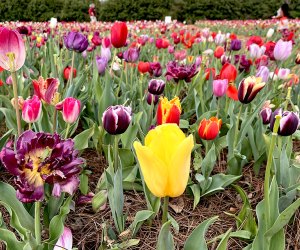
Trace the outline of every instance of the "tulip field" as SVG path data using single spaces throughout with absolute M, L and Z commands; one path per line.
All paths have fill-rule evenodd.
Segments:
M 93 22 L 89 23 L 59 22 L 53 17 L 50 22 L 0 22 L 0 249 L 16 250 L 105 249 L 186 250 L 300 250 L 300 121 L 299 117 L 300 97 L 300 20 L 290 20 L 288 29 L 279 30 L 277 20 L 217 21 L 200 21 L 191 26 L 175 21 Z

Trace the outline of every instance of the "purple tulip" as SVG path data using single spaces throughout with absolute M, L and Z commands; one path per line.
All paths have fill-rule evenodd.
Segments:
M 180 64 L 175 61 L 172 61 L 167 64 L 167 69 L 166 78 L 169 82 L 172 78 L 177 84 L 179 81 L 179 80 L 183 80 L 186 82 L 191 82 L 191 80 L 198 72 L 196 66 L 196 64 L 188 65 L 186 65 Z
M 78 32 L 69 32 L 67 36 L 64 37 L 64 41 L 65 45 L 68 50 L 73 50 L 80 53 L 86 50 L 89 44 L 88 41 L 87 37 L 82 34 Z
M 151 79 L 148 84 L 148 90 L 151 94 L 156 95 L 161 95 L 163 93 L 165 86 L 165 82 L 163 80 L 159 79 Z
M 260 113 L 261 119 L 262 117 L 263 124 L 265 124 L 265 125 L 270 123 L 271 118 L 272 114 L 272 109 L 268 107 L 264 108 L 263 108 Z
M 104 75 L 108 62 L 107 58 L 103 57 L 96 56 L 96 63 L 98 71 L 98 72 L 100 75 Z
M 235 65 L 239 65 L 239 70 L 240 72 L 245 71 L 247 74 L 250 70 L 250 68 L 252 64 L 251 60 L 247 59 L 246 56 L 247 55 L 235 55 L 234 59 L 235 61 L 234 60 Z
M 260 66 L 256 74 L 256 77 L 261 77 L 263 82 L 267 83 L 266 82 L 268 81 L 270 72 L 269 71 L 268 67 L 264 66 Z
M 53 134 L 41 132 L 34 132 L 30 130 L 26 130 L 18 139 L 14 150 L 13 145 L 7 144 L 0 153 L 2 162 L 4 166 L 11 174 L 15 176 L 15 183 L 17 187 L 17 197 L 20 201 L 25 203 L 44 200 L 44 187 L 45 183 L 52 185 L 52 195 L 56 197 L 60 196 L 62 192 L 66 192 L 72 195 L 78 187 L 79 183 L 79 174 L 81 170 L 80 165 L 83 164 L 83 159 L 78 157 L 78 152 L 74 148 L 74 142 L 72 139 L 62 140 L 58 134 Z
M 291 55 L 292 51 L 292 41 L 288 41 L 279 40 L 276 44 L 274 50 L 274 56 L 275 60 L 280 61 L 284 61 Z
M 132 62 L 130 63 L 136 62 L 139 58 L 139 54 L 140 52 L 138 48 L 131 48 L 127 49 L 123 54 L 123 57 L 126 62 Z
M 241 40 L 237 39 L 233 39 L 231 42 L 230 46 L 230 50 L 237 51 L 239 51 L 241 48 Z
M 160 63 L 158 62 L 151 62 L 150 65 L 149 74 L 152 76 L 156 77 L 160 77 L 162 74 L 162 67 Z
M 222 79 L 224 80 L 214 80 L 213 83 L 213 94 L 217 97 L 221 97 L 225 95 L 228 87 L 228 80 L 226 79 Z
M 155 105 L 158 103 L 159 99 L 159 95 L 156 95 L 149 93 L 147 95 L 147 102 L 150 106 L 152 103 Z
M 127 129 L 131 121 L 132 116 L 130 107 L 126 107 L 122 105 L 117 105 L 115 106 L 111 106 L 107 108 L 102 117 L 102 121 L 104 129 L 110 134 L 115 135 L 124 133 Z
M 280 126 L 279 124 L 278 134 L 282 136 L 289 136 L 296 132 L 297 128 L 298 129 L 300 121 L 299 119 L 299 115 L 293 112 L 289 111 L 285 111 L 283 112 L 281 108 L 279 108 L 274 111 L 271 117 L 270 125 L 270 129 L 273 131 L 274 126 L 276 117 L 276 115 L 281 115 L 282 117 L 280 120 Z

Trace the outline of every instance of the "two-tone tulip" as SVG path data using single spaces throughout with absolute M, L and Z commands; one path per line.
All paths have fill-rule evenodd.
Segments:
M 22 111 L 22 117 L 25 122 L 30 123 L 36 122 L 40 117 L 42 109 L 42 105 L 40 100 L 39 99 L 35 94 L 32 98 L 33 99 L 28 99 L 23 102 Z
M 62 234 L 55 245 L 54 249 L 52 250 L 63 250 L 61 249 L 68 250 L 72 250 L 73 240 L 72 232 L 68 227 L 64 227 L 63 233 Z
M 72 97 L 67 97 L 61 102 L 56 104 L 56 109 L 62 111 L 63 120 L 67 123 L 71 124 L 75 122 L 78 118 L 80 113 L 81 102 L 78 100 Z
M 58 94 L 59 80 L 55 78 L 47 78 L 45 81 L 44 78 L 40 76 L 38 79 L 39 80 L 34 80 L 32 81 L 34 89 L 34 93 L 42 100 L 49 104 L 56 104 L 56 98 Z
M 165 82 L 163 80 L 159 79 L 151 79 L 148 84 L 148 89 L 149 93 L 150 93 L 154 95 L 161 95 L 163 93 L 165 86 Z
M 263 124 L 265 124 L 265 125 L 270 123 L 271 118 L 272 114 L 272 109 L 268 107 L 266 107 L 262 109 L 260 113 L 261 119 L 262 117 Z
M 146 102 L 150 105 L 153 103 L 155 105 L 158 103 L 159 99 L 159 95 L 155 95 L 150 93 L 151 92 L 148 92 L 146 101 L 148 101 Z
M 178 126 L 180 121 L 181 107 L 180 101 L 178 97 L 176 97 L 169 101 L 166 97 L 162 98 L 161 97 L 157 110 L 157 125 L 160 125 L 166 123 L 176 123 Z
M 260 77 L 251 76 L 242 80 L 239 86 L 238 91 L 238 98 L 240 102 L 246 104 L 251 102 L 262 88 L 264 87 L 266 83 L 264 82 L 262 82 L 262 78 Z
M 200 123 L 198 129 L 198 133 L 200 138 L 206 140 L 211 140 L 215 139 L 218 135 L 222 124 L 222 120 L 217 118 L 218 117 L 212 117 L 207 120 L 205 117 Z
M 280 115 L 282 118 L 280 119 L 280 123 L 278 131 L 278 134 L 282 136 L 289 136 L 296 132 L 297 128 L 298 129 L 300 122 L 299 118 L 299 114 L 294 112 L 288 111 L 284 111 L 284 113 L 280 107 L 279 109 L 275 110 L 272 114 L 270 122 L 270 128 L 273 132 L 274 125 L 275 123 L 276 115 Z
M 150 191 L 157 197 L 179 197 L 185 190 L 189 176 L 191 156 L 191 152 L 194 146 L 193 135 L 186 136 L 176 124 L 163 124 L 150 130 L 145 138 L 145 143 L 144 147 L 140 142 L 135 141 L 133 145 L 136 152 L 137 158 L 146 184 Z

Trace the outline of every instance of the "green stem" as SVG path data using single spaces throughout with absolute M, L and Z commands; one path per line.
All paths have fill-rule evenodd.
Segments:
M 68 137 L 69 132 L 70 128 L 70 124 L 68 122 L 67 125 L 65 136 L 65 139 L 69 138 Z
M 227 118 L 228 111 L 230 100 L 230 98 L 228 97 L 226 97 L 225 110 L 225 114 Z
M 29 123 L 29 128 L 27 129 L 31 130 L 32 128 L 31 123 Z
M 18 99 L 18 93 L 17 80 L 16 73 L 17 72 L 13 71 L 11 73 L 13 84 L 13 91 L 15 103 L 15 107 L 17 123 L 17 129 L 18 137 L 21 133 L 21 119 L 19 110 Z
M 118 135 L 115 135 L 114 138 L 114 168 L 115 172 L 117 171 L 118 167 L 118 147 L 119 139 Z
M 216 117 L 218 117 L 219 113 L 220 97 L 219 99 L 217 96 L 217 112 Z
M 57 132 L 56 131 L 56 126 L 57 120 L 56 122 L 57 118 L 57 111 L 55 107 L 53 117 L 53 133 Z
M 73 75 L 74 64 L 75 58 L 75 52 L 73 49 L 72 54 L 71 69 L 69 81 L 69 84 L 67 82 L 67 88 L 68 86 L 68 85 L 72 85 Z
M 163 209 L 162 207 L 163 211 L 161 212 L 163 212 L 162 217 L 162 224 L 163 224 L 167 222 L 168 212 L 169 197 L 167 195 L 165 198 L 164 196 Z
M 37 245 L 40 245 L 41 243 L 41 229 L 40 218 L 41 202 L 37 201 L 36 203 L 35 201 L 35 236 L 37 243 Z
M 236 122 L 235 132 L 234 137 L 234 141 L 233 148 L 235 149 L 237 141 L 237 135 L 239 131 L 239 123 L 242 111 L 243 105 L 244 104 L 241 104 L 238 115 Z
M 269 192 L 270 178 L 272 162 L 273 157 L 273 153 L 276 141 L 278 129 L 279 127 L 281 117 L 280 115 L 276 115 L 276 118 L 272 135 L 271 142 L 268 155 L 267 164 L 265 172 L 264 189 L 265 209 L 266 220 L 267 228 L 269 228 L 270 224 L 270 205 Z
M 291 98 L 291 92 L 292 88 L 290 87 L 288 87 L 288 89 L 286 97 L 285 105 L 284 110 L 287 110 L 289 102 Z

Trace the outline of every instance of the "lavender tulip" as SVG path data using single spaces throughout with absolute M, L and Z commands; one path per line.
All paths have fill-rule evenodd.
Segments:
M 256 74 L 256 77 L 261 77 L 263 82 L 267 83 L 266 82 L 268 81 L 270 73 L 268 67 L 264 66 L 260 66 Z
M 280 68 L 277 73 L 278 78 L 284 80 L 288 79 L 290 73 L 290 69 L 286 68 Z
M 78 32 L 69 32 L 67 36 L 64 37 L 64 41 L 65 45 L 68 50 L 73 50 L 80 53 L 86 50 L 89 44 L 88 41 L 87 37 L 82 34 Z
M 140 53 L 138 48 L 130 48 L 123 53 L 123 57 L 126 62 L 135 62 L 137 61 L 139 57 L 139 53 Z
M 259 58 L 265 53 L 266 47 L 263 46 L 261 47 L 258 45 L 254 43 L 249 46 L 250 57 L 255 58 Z
M 105 48 L 106 47 L 101 46 L 101 56 L 102 58 L 106 58 L 107 60 L 107 62 L 111 60 L 111 51 L 109 47 Z
M 276 44 L 274 50 L 274 56 L 275 60 L 280 61 L 284 61 L 291 55 L 292 51 L 292 41 L 287 41 L 279 40 Z
M 96 56 L 96 63 L 98 71 L 98 72 L 100 75 L 104 75 L 108 62 L 107 58 L 103 57 Z

